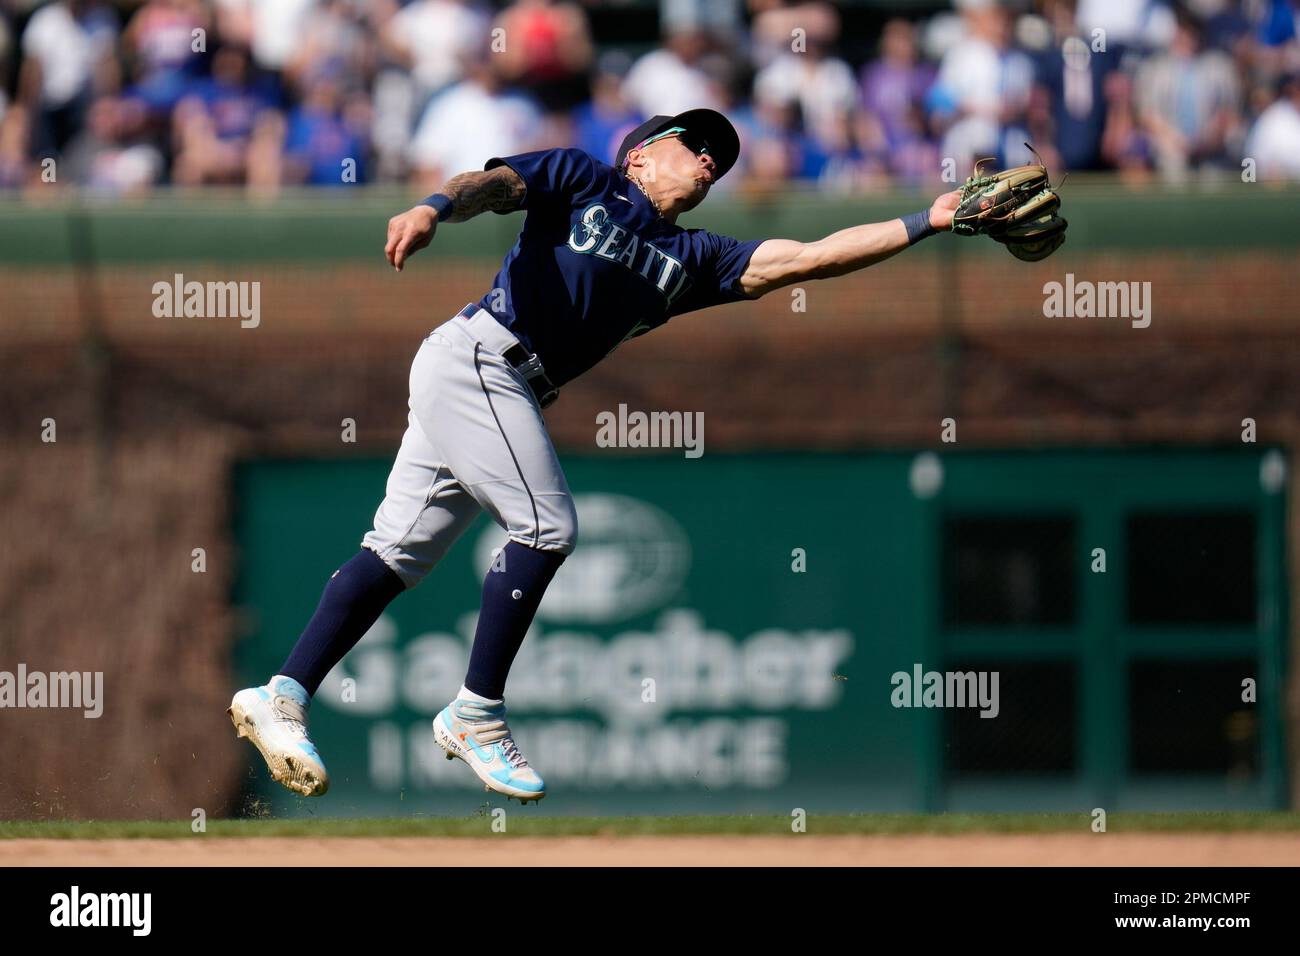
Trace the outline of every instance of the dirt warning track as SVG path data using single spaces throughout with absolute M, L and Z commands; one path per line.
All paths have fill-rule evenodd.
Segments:
M 0 839 L 0 866 L 255 866 L 266 860 L 292 860 L 295 866 L 801 866 L 1130 866 L 1300 866 L 1300 833 L 1130 833 L 1090 834 L 1053 834 L 692 836 L 481 837 L 239 838 L 199 836 L 192 839 Z

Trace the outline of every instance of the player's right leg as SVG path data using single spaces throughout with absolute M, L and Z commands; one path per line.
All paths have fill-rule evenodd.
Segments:
M 330 785 L 326 768 L 307 731 L 309 703 L 325 676 L 365 634 L 396 595 L 417 584 L 433 568 L 479 513 L 479 505 L 456 481 L 412 414 L 387 484 L 386 495 L 377 512 L 374 527 L 363 539 L 363 548 L 334 573 L 326 585 L 317 608 L 280 671 L 263 686 L 237 692 L 228 711 L 239 736 L 248 738 L 258 749 L 276 781 L 304 796 L 322 795 Z

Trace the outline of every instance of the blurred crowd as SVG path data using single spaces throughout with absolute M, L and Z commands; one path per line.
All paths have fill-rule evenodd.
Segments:
M 743 134 L 742 162 L 719 188 L 765 190 L 803 181 L 828 191 L 856 192 L 898 182 L 961 181 L 977 157 L 1026 162 L 1028 140 L 1057 171 L 1110 170 L 1138 179 L 1240 175 L 1244 165 L 1259 179 L 1300 179 L 1300 54 L 1294 0 L 941 0 L 906 18 L 879 16 L 874 36 L 846 36 L 840 9 L 819 0 L 658 0 L 659 35 L 618 47 L 596 41 L 588 14 L 614 0 L 518 0 L 494 4 L 454 0 L 0 0 L 0 193 L 70 183 L 106 195 L 134 194 L 160 186 L 233 185 L 270 193 L 285 185 L 410 182 L 428 190 L 491 156 L 572 144 L 608 160 L 625 131 L 650 115 L 709 105 L 728 113 Z

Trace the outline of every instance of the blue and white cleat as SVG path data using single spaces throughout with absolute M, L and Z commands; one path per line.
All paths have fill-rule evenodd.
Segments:
M 484 783 L 487 790 L 518 799 L 523 802 L 540 800 L 545 794 L 545 786 L 541 777 L 527 762 L 517 748 L 505 719 L 506 712 L 504 704 L 489 705 L 457 699 L 441 711 L 433 721 L 435 741 L 447 753 L 447 759 L 457 757 L 464 761 Z
M 234 697 L 228 712 L 239 737 L 247 737 L 257 748 L 265 760 L 274 780 L 302 796 L 319 796 L 327 791 L 329 784 L 328 774 L 321 758 L 307 733 L 306 723 L 310 699 L 304 687 L 292 677 L 276 676 L 267 685 L 241 690 Z

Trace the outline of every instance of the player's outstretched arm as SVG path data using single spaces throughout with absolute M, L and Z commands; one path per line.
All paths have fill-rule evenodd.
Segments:
M 755 297 L 796 282 L 842 275 L 868 267 L 892 256 L 908 247 L 913 242 L 903 218 L 851 227 L 810 243 L 779 239 L 769 239 L 756 248 L 739 283 L 746 295 Z M 935 231 L 948 231 L 951 227 L 953 212 L 957 207 L 961 191 L 954 191 L 938 197 L 928 211 L 929 227 Z
M 487 211 L 507 212 L 518 209 L 526 191 L 523 179 L 509 166 L 502 165 L 489 170 L 462 173 L 448 180 L 440 191 L 413 208 L 389 219 L 385 255 L 390 264 L 400 273 L 407 258 L 430 243 L 440 222 L 454 223 L 463 222 Z

